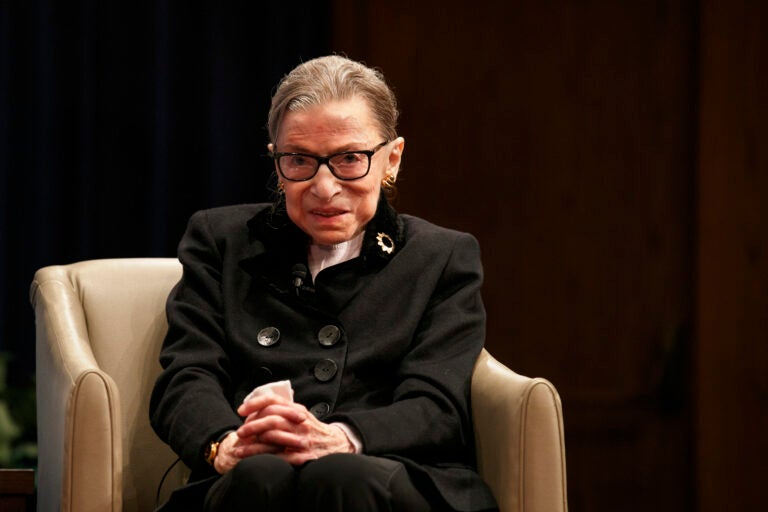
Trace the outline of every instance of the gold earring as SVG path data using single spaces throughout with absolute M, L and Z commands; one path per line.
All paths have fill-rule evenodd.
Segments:
M 284 194 L 285 189 L 284 184 L 282 181 L 279 181 L 278 184 L 277 189 L 278 187 L 278 193 L 280 194 Z
M 386 174 L 381 182 L 381 186 L 384 190 L 388 192 L 394 190 L 396 181 L 396 177 L 392 174 Z

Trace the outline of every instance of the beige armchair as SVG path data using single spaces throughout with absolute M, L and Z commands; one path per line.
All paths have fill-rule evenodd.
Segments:
M 30 293 L 36 316 L 38 442 L 39 446 L 38 501 L 39 511 L 149 511 L 155 507 L 157 489 L 164 473 L 177 457 L 155 435 L 148 422 L 148 404 L 151 387 L 160 369 L 157 359 L 167 326 L 163 309 L 168 292 L 181 276 L 181 266 L 176 259 L 117 259 L 88 261 L 65 266 L 45 267 L 36 273 Z M 502 511 L 567 511 L 563 426 L 560 400 L 554 387 L 543 379 L 531 379 L 515 374 L 483 351 L 473 374 L 472 395 L 480 471 L 496 495 Z M 179 462 L 169 474 L 160 493 L 162 500 L 186 479 L 188 470 Z

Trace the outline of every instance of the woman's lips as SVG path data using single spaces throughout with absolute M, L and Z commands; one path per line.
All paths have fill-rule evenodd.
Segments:
M 314 209 L 310 211 L 312 215 L 314 215 L 326 218 L 330 218 L 342 215 L 347 212 L 345 210 L 337 209 Z

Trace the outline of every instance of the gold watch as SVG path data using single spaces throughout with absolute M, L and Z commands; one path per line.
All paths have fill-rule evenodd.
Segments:
M 209 465 L 213 466 L 216 457 L 218 452 L 219 444 L 220 446 L 220 441 L 214 441 L 209 444 L 204 453 L 205 460 Z

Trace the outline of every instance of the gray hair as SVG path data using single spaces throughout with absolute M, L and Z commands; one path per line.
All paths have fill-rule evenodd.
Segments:
M 396 126 L 399 114 L 394 93 L 387 84 L 381 72 L 344 57 L 336 55 L 331 55 L 313 59 L 301 64 L 295 68 L 281 80 L 272 99 L 268 120 L 268 130 L 271 141 L 275 143 L 282 120 L 287 112 L 297 111 L 334 101 L 342 101 L 360 97 L 367 102 L 384 138 L 391 141 L 397 138 Z

